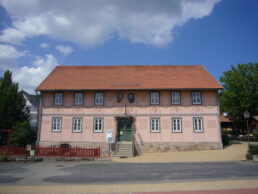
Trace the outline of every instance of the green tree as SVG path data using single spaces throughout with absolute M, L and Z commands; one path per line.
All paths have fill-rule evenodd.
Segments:
M 245 110 L 249 111 L 251 115 L 258 115 L 258 63 L 250 63 L 246 64 L 240 64 L 236 66 L 238 67 L 231 66 L 231 70 L 223 72 L 225 73 L 220 78 L 220 80 L 223 84 L 224 90 L 220 94 L 220 104 L 222 112 L 227 112 L 229 117 L 233 120 L 240 121 L 244 119 L 243 114 Z
M 13 82 L 12 79 L 12 72 L 8 70 L 7 71 L 3 73 L 5 74 L 0 79 L 0 128 L 5 129 L 13 129 L 15 123 L 20 122 L 27 120 L 28 120 L 28 116 L 24 110 L 25 104 L 25 100 L 23 96 L 22 91 L 19 91 L 19 88 L 18 83 Z

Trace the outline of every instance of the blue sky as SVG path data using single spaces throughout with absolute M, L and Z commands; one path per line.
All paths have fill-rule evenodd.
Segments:
M 258 62 L 258 0 L 182 0 L 166 0 L 162 1 L 154 0 L 143 1 L 129 0 L 120 1 L 114 0 L 106 1 L 78 0 L 76 5 L 54 0 L 47 0 L 43 1 L 37 0 L 3 0 L 0 7 L 0 73 L 9 68 L 13 71 L 14 80 L 20 83 L 20 87 L 32 93 L 35 88 L 56 65 L 192 65 L 199 64 L 204 65 L 213 76 L 218 80 L 225 70 L 229 70 L 231 65 L 235 65 L 239 63 Z

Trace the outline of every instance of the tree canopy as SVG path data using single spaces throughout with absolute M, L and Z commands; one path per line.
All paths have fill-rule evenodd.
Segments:
M 233 120 L 238 121 L 245 119 L 243 114 L 246 110 L 250 112 L 251 116 L 258 115 L 258 63 L 250 63 L 246 64 L 238 64 L 237 67 L 231 66 L 231 70 L 223 72 L 225 73 L 219 78 L 222 83 L 224 88 L 220 95 L 220 104 L 222 112 L 227 112 L 229 117 Z
M 13 129 L 14 125 L 18 122 L 20 122 L 24 121 L 28 119 L 27 116 L 26 112 L 24 111 L 25 103 L 26 103 L 21 90 L 20 92 L 19 89 L 18 83 L 13 82 L 12 79 L 12 72 L 8 70 L 4 73 L 4 75 L 0 79 L 0 129 Z

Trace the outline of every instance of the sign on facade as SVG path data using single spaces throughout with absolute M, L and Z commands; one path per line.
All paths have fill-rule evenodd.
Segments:
M 112 143 L 113 141 L 112 130 L 111 129 L 107 129 L 106 132 L 106 139 L 107 143 Z

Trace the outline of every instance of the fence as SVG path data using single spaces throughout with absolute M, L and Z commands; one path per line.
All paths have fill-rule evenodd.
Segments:
M 77 147 L 73 148 L 69 148 L 49 147 L 44 147 L 36 146 L 34 150 L 35 150 L 35 156 L 42 157 L 65 157 L 84 158 L 100 158 L 100 147 L 96 148 L 79 148 Z M 26 156 L 28 152 L 26 148 L 27 147 L 20 147 L 9 146 L 5 147 L 0 147 L 0 154 L 6 153 L 10 156 Z
M 4 154 L 5 153 L 11 156 L 26 156 L 27 151 L 26 148 L 27 147 L 18 147 L 10 146 L 6 146 L 4 147 L 0 147 L 0 154 Z
M 100 156 L 100 147 L 96 148 L 77 148 L 79 147 L 71 148 L 65 148 L 47 147 L 38 147 L 38 146 L 35 148 L 36 156 L 49 157 L 66 157 L 85 158 L 99 158 Z

